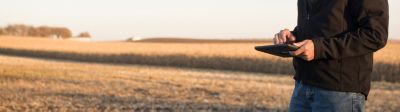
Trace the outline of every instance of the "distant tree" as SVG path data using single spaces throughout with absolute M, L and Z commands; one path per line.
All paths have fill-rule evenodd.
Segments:
M 84 32 L 80 33 L 77 37 L 83 37 L 90 38 L 91 36 L 89 32 Z
M 68 38 L 72 36 L 72 35 L 71 31 L 67 28 L 63 27 L 58 27 L 60 28 L 53 28 L 52 30 L 52 34 L 53 34 L 58 38 Z
M 8 35 L 17 36 L 30 36 L 29 33 L 32 28 L 33 30 L 33 27 L 28 25 L 18 24 L 14 24 L 12 25 L 8 25 L 5 29 L 8 33 Z
M 2 28 L 0 26 L 0 35 L 6 35 L 6 31 Z
M 28 35 L 27 36 L 37 37 L 41 37 L 40 34 L 40 33 L 37 28 L 31 27 L 28 31 Z
M 64 38 L 68 38 L 72 36 L 72 34 L 70 30 L 68 28 L 64 27 L 51 27 L 45 26 L 35 27 L 30 25 L 18 24 L 13 24 L 9 25 L 4 28 L 0 28 L 0 35 L 22 36 L 44 37 L 51 37 Z
M 9 25 L 3 29 L 7 32 L 7 35 L 17 36 L 19 33 L 19 31 L 15 26 Z
M 52 28 L 47 26 L 41 26 L 37 28 L 36 28 L 38 36 L 41 37 L 51 37 L 53 35 L 52 32 Z

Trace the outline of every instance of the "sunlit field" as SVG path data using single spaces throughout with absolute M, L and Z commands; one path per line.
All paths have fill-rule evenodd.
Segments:
M 282 74 L 286 75 L 294 73 L 290 58 L 280 58 L 255 51 L 253 46 L 271 44 L 271 43 L 259 41 L 229 42 L 203 42 L 199 41 L 191 42 L 157 42 L 157 40 L 146 42 L 82 42 L 59 40 L 54 40 L 42 38 L 4 37 L 0 37 L 0 53 L 11 55 L 58 59 L 91 62 L 101 62 L 106 63 L 152 65 L 159 66 L 170 66 L 190 68 L 199 68 L 225 70 L 263 73 L 278 74 Z M 375 64 L 372 79 L 376 81 L 384 81 L 395 82 L 400 80 L 400 52 L 397 51 L 400 47 L 400 42 L 389 42 L 386 47 L 375 54 L 374 59 Z
M 268 42 L 251 41 L 243 42 L 159 42 L 155 41 L 147 42 L 82 42 L 21 37 L 0 37 L 0 110 L 21 111 L 25 110 L 42 111 L 145 111 L 153 110 L 160 111 L 189 111 L 193 110 L 218 111 L 287 111 L 287 107 L 293 87 L 291 59 L 283 59 L 254 51 L 254 46 L 269 44 Z M 366 107 L 367 111 L 396 111 L 400 109 L 400 75 L 400 59 L 399 54 L 400 43 L 390 42 L 384 49 L 376 53 L 372 89 Z

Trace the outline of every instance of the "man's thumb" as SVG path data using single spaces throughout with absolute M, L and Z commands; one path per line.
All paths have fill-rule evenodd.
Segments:
M 290 41 L 295 42 L 296 38 L 292 33 L 288 38 Z
M 294 43 L 292 44 L 299 47 L 300 47 L 304 45 L 306 42 L 304 41 L 300 41 L 302 42 Z

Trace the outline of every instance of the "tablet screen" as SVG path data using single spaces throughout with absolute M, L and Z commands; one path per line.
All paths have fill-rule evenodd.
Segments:
M 294 46 L 296 45 L 286 44 L 280 44 L 278 45 L 271 45 L 261 46 L 257 46 L 254 48 L 258 51 L 274 55 L 282 57 L 294 57 L 288 52 L 290 51 L 294 51 L 298 49 L 300 47 Z

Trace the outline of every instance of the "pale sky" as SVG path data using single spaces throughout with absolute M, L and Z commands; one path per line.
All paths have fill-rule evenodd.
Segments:
M 296 25 L 297 9 L 297 0 L 0 0 L 0 26 L 19 23 L 37 26 L 41 25 L 56 26 L 64 26 L 70 28 L 75 35 L 80 32 L 87 31 L 91 33 L 95 40 L 119 40 L 134 36 L 149 37 L 183 37 L 206 38 L 270 38 L 275 33 L 283 28 L 287 28 L 291 29 Z M 390 8 L 390 30 L 389 34 L 391 39 L 400 39 L 400 4 L 400 0 L 389 0 Z

